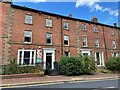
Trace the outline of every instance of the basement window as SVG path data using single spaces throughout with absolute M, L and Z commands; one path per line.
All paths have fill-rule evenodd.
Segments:
M 70 56 L 70 52 L 68 51 L 64 51 L 64 55 L 66 56 Z

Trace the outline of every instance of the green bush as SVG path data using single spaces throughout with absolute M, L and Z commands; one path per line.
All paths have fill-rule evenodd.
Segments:
M 16 73 L 20 74 L 25 73 L 38 73 L 39 72 L 39 68 L 41 67 L 31 66 L 20 66 L 22 67 L 17 67 L 17 71 L 19 71 Z
M 116 57 L 111 57 L 113 58 L 110 58 L 106 65 L 106 69 L 113 71 L 120 71 L 120 58 Z
M 73 77 L 73 75 L 88 74 L 94 74 L 96 71 L 97 70 L 94 59 L 90 57 L 86 56 L 84 57 L 80 56 L 76 57 L 69 57 L 63 56 L 60 60 L 59 65 L 60 63 L 60 73 L 64 75 L 72 75 Z
M 8 65 L 4 66 L 4 71 L 3 69 L 4 74 L 13 74 L 17 73 L 17 65 L 15 61 L 15 58 L 14 60 L 10 60 L 10 63 Z
M 94 74 L 96 72 L 97 68 L 95 64 L 95 62 L 93 57 L 84 56 L 82 60 L 83 64 L 83 74 Z
M 43 67 L 41 66 L 38 67 L 34 66 L 20 66 L 16 64 L 15 60 L 11 60 L 9 64 L 2 67 L 2 74 L 7 75 L 14 74 L 18 74 L 31 73 L 38 73 L 42 71 L 44 72 Z
M 82 64 L 79 59 L 78 59 L 75 57 L 71 57 L 63 56 L 60 60 L 59 64 L 60 66 L 60 73 L 64 75 L 72 75 L 70 76 L 76 75 L 80 75 L 82 72 Z
M 106 73 L 109 74 L 113 72 L 110 70 L 101 70 L 102 73 Z

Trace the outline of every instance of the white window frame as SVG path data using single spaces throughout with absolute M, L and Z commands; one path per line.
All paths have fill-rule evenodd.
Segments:
M 86 31 L 86 24 L 82 24 L 82 31 Z
M 46 22 L 46 27 L 50 27 L 51 29 L 52 25 L 52 19 L 48 19 L 47 17 Z
M 105 66 L 104 61 L 104 55 L 103 57 L 104 53 L 102 52 L 95 52 L 95 61 L 97 61 L 97 58 L 96 53 L 99 53 L 100 63 L 100 65 L 97 65 L 97 62 L 96 64 L 98 67 L 103 66 Z
M 64 35 L 64 40 L 65 42 L 65 38 L 66 36 L 68 39 L 66 39 L 68 41 L 68 45 L 66 45 L 64 42 L 64 47 L 65 46 L 69 46 L 69 37 L 68 35 Z
M 116 44 L 115 40 L 112 40 L 112 48 L 115 49 L 116 48 Z M 114 46 L 114 47 L 113 48 L 113 46 Z
M 88 41 L 86 36 L 83 36 L 82 39 L 82 46 L 84 47 L 88 47 Z M 83 45 L 84 41 L 85 40 L 86 44 L 87 45 Z M 85 38 L 85 39 L 84 39 L 84 38 Z
M 112 57 L 119 57 L 119 53 L 117 52 L 112 52 Z M 113 55 L 116 53 L 116 56 Z
M 69 29 L 69 25 L 68 22 L 64 22 L 64 28 L 64 29 L 68 30 Z M 66 25 L 67 27 L 66 29 L 65 27 Z
M 29 51 L 30 53 L 30 60 L 28 66 L 35 66 L 36 60 L 36 50 L 28 50 L 18 49 L 18 57 L 17 62 L 18 66 L 20 62 L 19 63 L 20 56 L 19 58 L 20 54 L 20 51 L 22 51 L 22 55 L 21 62 L 20 66 L 27 66 L 25 65 L 24 64 L 24 53 L 25 51 Z M 33 65 L 32 63 L 32 52 L 34 52 L 34 56 Z
M 24 33 L 24 43 L 31 44 L 32 42 L 32 31 L 28 30 L 25 30 Z M 31 42 L 25 42 L 25 35 L 26 37 L 25 32 L 31 32 L 31 36 L 30 34 L 31 38 Z
M 113 29 L 110 29 L 111 36 L 112 35 L 114 35 L 115 34 Z
M 33 19 L 32 15 L 30 15 L 26 14 L 25 17 L 25 24 L 33 24 Z
M 95 38 L 95 47 L 99 47 L 99 38 Z
M 84 56 L 84 53 L 87 53 L 89 57 L 91 54 L 92 49 L 80 49 L 81 51 L 82 56 Z
M 94 25 L 94 32 L 98 32 L 98 28 L 97 25 Z
M 52 45 L 52 33 L 46 33 L 46 43 L 48 45 Z M 47 35 L 50 34 L 51 36 L 51 43 L 47 43 L 47 40 L 48 36 Z

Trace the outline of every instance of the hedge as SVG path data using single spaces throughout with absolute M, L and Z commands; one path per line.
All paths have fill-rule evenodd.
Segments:
M 109 59 L 106 65 L 106 69 L 113 71 L 120 71 L 120 58 L 118 57 L 113 57 Z
M 61 58 L 59 63 L 60 67 L 60 73 L 63 75 L 74 76 L 84 74 L 94 74 L 96 71 L 96 66 L 93 58 L 87 56 L 83 57 L 82 56 L 74 57 L 70 57 L 64 56 L 62 57 Z

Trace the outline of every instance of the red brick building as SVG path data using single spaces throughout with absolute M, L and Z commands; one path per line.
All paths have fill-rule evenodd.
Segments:
M 5 64 L 9 63 L 9 59 L 13 59 L 14 58 L 16 59 L 16 63 L 20 65 L 34 65 L 38 63 L 44 62 L 44 69 L 49 62 L 53 70 L 54 66 L 53 64 L 55 61 L 59 61 L 60 57 L 64 55 L 72 56 L 76 56 L 79 54 L 85 55 L 89 55 L 94 57 L 97 65 L 100 66 L 104 66 L 108 59 L 113 56 L 117 57 L 118 55 L 118 29 L 120 29 L 116 25 L 112 26 L 100 23 L 99 23 L 97 18 L 95 17 L 90 21 L 80 19 L 76 18 L 73 18 L 72 15 L 66 16 L 59 15 L 51 13 L 33 9 L 31 8 L 14 5 L 10 3 L 4 3 L 0 2 L 0 12 L 3 12 L 0 16 L 0 21 L 2 24 L 2 28 L 0 28 L 2 32 L 3 33 L 0 33 L 1 46 L 0 50 L 1 56 L 0 61 L 1 64 Z

